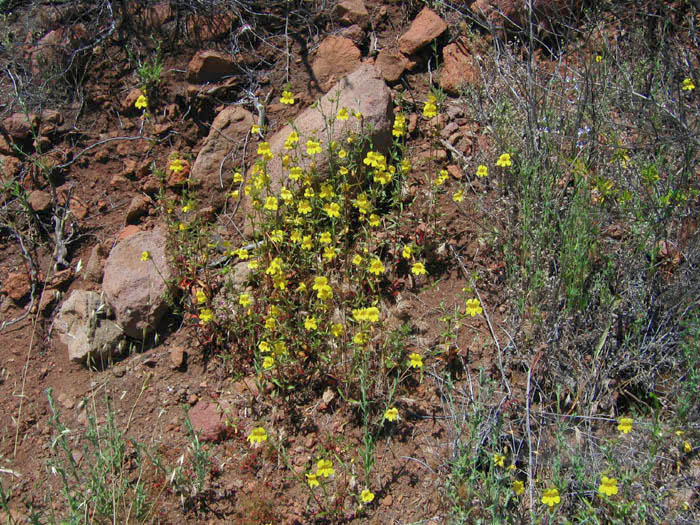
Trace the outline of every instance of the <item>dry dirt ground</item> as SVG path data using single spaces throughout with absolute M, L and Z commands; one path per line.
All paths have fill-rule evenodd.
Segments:
M 75 241 L 69 246 L 69 271 L 60 274 L 56 284 L 40 288 L 27 318 L 0 331 L 0 463 L 3 485 L 12 492 L 10 511 L 20 521 L 34 510 L 44 513 L 61 509 L 59 480 L 47 469 L 54 434 L 47 392 L 50 388 L 73 444 L 94 413 L 98 425 L 105 426 L 105 401 L 109 401 L 118 425 L 128 436 L 127 469 L 136 469 L 133 441 L 152 447 L 167 464 L 175 464 L 191 443 L 184 424 L 185 408 L 203 401 L 225 404 L 229 432 L 223 441 L 205 444 L 211 459 L 203 503 L 185 508 L 161 472 L 146 469 L 148 499 L 154 502 L 153 523 L 302 523 L 325 522 L 309 493 L 267 448 L 252 448 L 246 439 L 254 416 L 265 414 L 277 438 L 285 441 L 290 466 L 302 473 L 321 449 L 338 457 L 352 457 L 361 440 L 361 428 L 352 407 L 333 394 L 333 377 L 317 382 L 309 394 L 284 398 L 257 389 L 250 373 L 234 375 L 226 351 L 204 354 L 191 327 L 174 315 L 163 322 L 158 343 L 139 348 L 104 370 L 91 370 L 68 360 L 65 347 L 52 336 L 52 324 L 59 301 L 48 300 L 49 290 L 59 290 L 66 298 L 74 289 L 100 290 L 99 284 L 83 279 L 76 269 L 79 260 L 85 266 L 96 243 L 111 248 L 125 227 L 125 215 L 133 198 L 151 188 L 149 165 L 165 166 L 173 149 L 193 160 L 201 147 L 215 114 L 226 104 L 240 100 L 249 77 L 242 75 L 224 97 L 197 97 L 185 79 L 188 63 L 198 48 L 227 49 L 226 38 L 201 39 L 196 45 L 164 46 L 161 94 L 148 125 L 159 132 L 158 141 L 114 140 L 92 148 L 59 174 L 59 194 L 70 192 L 75 213 Z M 403 419 L 397 431 L 385 434 L 378 443 L 374 475 L 378 481 L 375 502 L 363 513 L 347 510 L 344 523 L 445 523 L 449 506 L 442 489 L 455 443 L 455 428 L 445 402 L 445 376 L 454 378 L 454 388 L 468 390 L 482 373 L 499 383 L 501 376 L 489 326 L 482 316 L 467 321 L 455 345 L 427 364 L 417 380 L 404 386 L 397 396 Z M 474 190 L 458 208 L 451 200 L 452 176 L 437 205 L 444 211 L 437 224 L 402 231 L 419 243 L 437 230 L 445 237 L 440 253 L 444 264 L 416 287 L 408 281 L 397 284 L 396 294 L 411 314 L 412 345 L 432 349 L 442 342 L 440 318 L 456 306 L 462 308 L 467 278 L 451 254 L 454 248 L 481 278 L 482 301 L 488 308 L 496 337 L 505 342 L 509 337 L 499 327 L 509 308 L 503 295 L 503 264 L 479 234 L 500 221 L 489 184 L 474 181 Z M 122 111 L 123 100 L 140 81 L 122 41 L 102 43 L 73 103 L 59 108 L 69 129 L 50 149 L 64 163 L 105 138 L 139 136 L 143 122 L 138 113 Z M 260 98 L 274 92 L 267 111 L 269 133 L 276 131 L 323 94 L 311 82 L 309 59 L 324 36 L 341 28 L 324 17 L 316 39 L 289 39 L 292 53 L 290 62 L 264 44 L 237 57 L 253 67 Z M 374 19 L 374 35 L 363 37 L 363 57 L 370 55 L 373 37 L 383 47 L 403 34 L 420 5 L 369 0 L 365 2 Z M 392 91 L 422 102 L 429 91 L 431 72 L 425 62 L 392 86 Z M 28 269 L 14 239 L 4 234 L 0 239 L 0 279 Z M 0 294 L 0 319 L 15 319 L 31 306 L 28 293 L 18 302 Z M 57 279 L 51 270 L 52 254 L 47 244 L 34 253 L 40 270 L 39 283 Z M 430 140 L 418 128 L 410 138 L 410 157 L 419 166 Z M 334 486 L 338 494 L 358 493 L 358 481 L 348 476 L 349 468 L 338 468 Z M 471 155 L 493 155 L 487 131 L 474 126 Z M 287 68 L 297 102 L 292 108 L 278 103 Z M 524 378 L 511 375 L 511 407 L 517 407 L 524 397 Z M 406 187 L 420 198 L 424 174 L 416 170 Z M 137 225 L 146 230 L 161 222 L 155 207 Z M 37 188 L 27 160 L 22 183 L 28 191 Z M 173 369 L 171 350 L 185 349 L 186 362 Z M 155 39 L 142 38 L 139 52 L 153 51 Z M 11 103 L 11 87 L 5 84 L 4 104 Z M 248 162 L 254 158 L 254 148 L 248 148 Z M 85 460 L 76 448 L 76 463 Z M 462 117 L 459 127 L 472 125 Z M 449 26 L 460 27 L 455 18 Z

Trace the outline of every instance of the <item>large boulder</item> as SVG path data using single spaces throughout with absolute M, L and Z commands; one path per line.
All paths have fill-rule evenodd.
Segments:
M 74 290 L 68 299 L 64 302 L 55 319 L 54 326 L 59 338 L 68 348 L 69 359 L 74 362 L 83 363 L 92 366 L 103 367 L 111 361 L 115 355 L 121 351 L 123 343 L 123 336 L 122 331 L 117 324 L 107 318 L 111 313 L 102 296 L 94 292 L 82 290 Z
M 346 108 L 353 113 L 359 111 L 362 115 L 362 133 L 366 133 L 374 149 L 386 153 L 391 143 L 391 133 L 393 122 L 393 109 L 391 93 L 383 78 L 382 73 L 373 65 L 365 64 L 336 84 L 324 97 L 301 113 L 291 124 L 284 127 L 269 138 L 270 150 L 274 156 L 268 165 L 268 174 L 271 180 L 271 189 L 275 192 L 279 191 L 286 177 L 282 164 L 282 159 L 285 153 L 284 144 L 291 132 L 296 130 L 299 136 L 299 144 L 305 144 L 308 138 L 316 137 L 324 142 L 331 139 L 341 143 L 350 131 L 359 131 L 360 123 L 354 116 L 344 121 L 336 120 L 333 124 L 331 137 L 328 136 L 326 118 L 335 116 L 339 108 Z M 312 157 L 302 156 L 297 164 L 305 169 L 312 163 Z M 325 158 L 313 159 L 319 171 L 323 169 Z
M 353 72 L 360 65 L 361 53 L 352 40 L 344 37 L 328 36 L 320 45 L 318 49 L 312 65 L 312 71 L 319 88 L 325 92 L 341 78 L 346 75 Z
M 252 113 L 238 106 L 229 106 L 220 112 L 214 120 L 209 133 L 191 169 L 190 177 L 196 184 L 200 185 L 202 198 L 209 204 L 218 207 L 222 205 L 226 198 L 226 192 L 229 188 L 232 181 L 231 166 L 226 161 L 229 154 L 233 149 L 239 147 L 241 141 L 249 131 L 254 121 Z
M 152 333 L 163 316 L 169 310 L 165 296 L 168 289 L 168 282 L 173 274 L 166 255 L 166 237 L 160 229 L 150 231 L 139 232 L 123 240 L 112 249 L 105 264 L 103 280 L 103 290 L 107 301 L 114 311 L 117 322 L 129 337 L 140 339 Z M 149 252 L 150 260 L 142 260 L 142 252 Z

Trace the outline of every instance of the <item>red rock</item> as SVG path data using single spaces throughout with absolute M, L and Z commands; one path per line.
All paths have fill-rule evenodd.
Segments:
M 8 275 L 4 283 L 3 290 L 12 300 L 16 302 L 20 301 L 30 293 L 31 289 L 31 283 L 28 275 L 24 272 L 13 272 Z
M 194 83 L 215 82 L 233 73 L 235 64 L 230 55 L 211 50 L 204 50 L 196 53 L 189 63 L 187 71 L 187 81 Z
M 6 178 L 13 179 L 20 171 L 22 163 L 21 160 L 16 157 L 10 156 L 0 155 L 0 179 L 3 180 Z
M 365 38 L 365 31 L 358 25 L 352 25 L 345 28 L 341 31 L 339 35 L 352 41 L 357 45 L 360 45 Z
M 135 234 L 140 232 L 142 230 L 138 226 L 134 225 L 126 225 L 120 232 L 117 238 L 116 242 L 117 244 L 127 239 Z
M 188 17 L 185 24 L 187 35 L 191 38 L 203 42 L 215 40 L 231 33 L 232 26 L 237 20 L 236 16 L 228 12 L 224 12 L 212 16 L 192 15 Z
M 474 59 L 461 42 L 448 44 L 443 50 L 443 66 L 440 72 L 440 85 L 442 89 L 452 94 L 458 94 L 461 87 L 468 85 L 476 85 L 480 80 L 480 71 Z
M 31 135 L 32 131 L 37 129 L 38 121 L 38 117 L 34 114 L 15 113 L 3 120 L 3 126 L 8 135 L 15 141 L 22 141 L 28 139 Z
M 3 134 L 0 134 L 0 154 L 5 155 L 10 155 L 14 154 L 14 150 L 13 149 L 7 141 Z
M 70 211 L 76 218 L 80 220 L 85 218 L 88 214 L 88 206 L 82 201 L 76 197 L 71 197 L 69 204 Z
M 365 6 L 363 0 L 342 0 L 336 4 L 334 15 L 340 22 L 346 25 L 356 24 L 360 26 L 365 27 L 369 22 L 369 14 Z
M 386 47 L 381 50 L 376 58 L 375 65 L 381 72 L 386 82 L 392 83 L 398 81 L 408 65 L 408 60 L 398 49 L 391 47 Z
M 105 297 L 115 314 L 118 323 L 129 337 L 140 339 L 155 330 L 159 322 L 168 310 L 168 303 L 165 297 L 173 272 L 166 255 L 166 237 L 160 229 L 136 233 L 122 240 L 112 249 L 105 264 L 102 287 Z M 150 254 L 150 260 L 143 261 L 141 257 L 144 250 Z
M 176 369 L 181 368 L 184 362 L 184 358 L 185 352 L 183 346 L 179 345 L 176 345 L 170 348 L 169 354 L 171 363 L 171 368 Z
M 46 211 L 50 209 L 52 202 L 52 197 L 48 192 L 40 190 L 33 190 L 29 195 L 27 200 L 29 205 L 33 211 L 41 213 Z
M 446 31 L 447 25 L 436 13 L 426 6 L 416 17 L 407 31 L 399 39 L 399 50 L 406 55 L 410 55 L 415 53 Z
M 314 77 L 317 82 L 320 89 L 326 91 L 342 77 L 352 72 L 359 67 L 360 63 L 361 52 L 353 42 L 346 38 L 342 37 L 328 36 L 321 44 L 318 49 L 312 65 L 312 69 Z
M 226 437 L 227 429 L 224 419 L 215 404 L 202 401 L 200 401 L 190 409 L 188 415 L 194 431 L 198 434 L 201 441 L 216 442 L 220 441 Z
M 149 208 L 151 204 L 151 200 L 141 195 L 137 195 L 133 197 L 126 214 L 126 224 L 137 224 L 142 216 L 147 215 Z
M 138 99 L 143 93 L 140 89 L 136 88 L 132 88 L 126 96 L 122 101 L 122 107 L 121 105 L 122 113 L 126 114 L 139 112 L 142 110 L 138 110 L 135 108 L 135 104 Z

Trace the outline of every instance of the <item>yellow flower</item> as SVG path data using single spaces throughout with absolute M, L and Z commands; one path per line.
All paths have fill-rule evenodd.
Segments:
M 317 475 L 327 477 L 334 474 L 334 470 L 332 467 L 332 463 L 330 460 L 320 459 L 317 463 L 316 471 Z
M 448 173 L 445 169 L 441 170 L 440 169 L 439 176 L 435 179 L 434 184 L 437 186 L 441 186 L 448 178 Z
M 369 210 L 370 206 L 370 202 L 367 197 L 366 193 L 360 193 L 355 201 L 353 202 L 353 206 L 359 210 L 361 214 L 366 214 Z
M 325 183 L 321 185 L 321 189 L 319 195 L 322 199 L 331 199 L 335 194 L 331 185 L 329 184 L 325 184 Z
M 337 255 L 336 249 L 330 246 L 328 246 L 324 248 L 323 257 L 325 259 L 329 261 L 331 261 L 335 259 Z
M 391 173 L 383 170 L 375 171 L 373 178 L 374 182 L 377 182 L 383 185 L 388 184 L 393 178 Z
M 274 330 L 276 326 L 276 322 L 275 318 L 271 317 L 267 317 L 264 324 L 265 329 L 272 331 Z
M 555 504 L 559 504 L 561 500 L 559 495 L 558 488 L 551 488 L 545 490 L 541 499 L 542 503 L 548 505 L 551 509 Z
M 195 295 L 198 304 L 202 304 L 206 302 L 206 295 L 203 290 L 198 290 Z
M 379 216 L 375 214 L 371 214 L 369 218 L 369 225 L 373 227 L 377 227 L 380 226 L 380 220 Z
M 272 350 L 270 344 L 266 341 L 262 341 L 258 344 L 258 348 L 261 353 L 268 353 Z
M 235 190 L 230 193 L 231 198 L 235 199 L 239 198 L 240 194 L 240 191 L 239 190 Z
M 250 257 L 249 256 L 247 249 L 243 248 L 240 248 L 234 252 L 238 257 L 238 258 L 242 260 L 246 260 Z
M 338 110 L 336 118 L 339 120 L 348 120 L 349 114 L 347 108 L 343 107 Z
M 239 304 L 244 307 L 248 307 L 251 303 L 251 298 L 249 294 L 245 293 L 239 296 Z
M 353 265 L 359 266 L 362 264 L 363 260 L 362 256 L 360 256 L 359 254 L 355 254 L 352 260 Z
M 354 114 L 354 117 L 359 120 L 361 120 L 363 117 L 362 113 L 360 111 L 356 111 Z
M 476 315 L 483 313 L 483 309 L 478 298 L 471 298 L 466 301 L 466 314 L 473 317 Z
M 412 256 L 412 250 L 411 246 L 407 245 L 405 245 L 402 250 L 402 257 L 405 259 L 410 259 Z
M 213 314 L 211 310 L 207 308 L 205 308 L 201 310 L 199 314 L 200 324 L 204 325 L 212 321 L 213 319 Z
M 404 175 L 410 172 L 412 168 L 411 162 L 407 159 L 405 159 L 401 161 L 401 166 L 400 164 L 401 171 Z
M 242 174 L 240 172 L 236 172 L 234 175 L 233 180 L 234 183 L 239 183 L 243 182 L 244 178 Z
M 275 257 L 270 263 L 270 264 L 266 270 L 266 274 L 273 276 L 281 273 L 282 269 L 282 265 L 283 261 L 280 257 Z
M 374 258 L 370 264 L 369 271 L 369 272 L 375 275 L 379 275 L 385 271 L 385 268 L 380 259 L 376 258 L 375 259 Z
M 308 200 L 303 200 L 298 203 L 297 208 L 298 212 L 305 215 L 311 212 L 312 210 L 311 206 Z
M 524 493 L 524 484 L 522 481 L 518 480 L 514 480 L 512 484 L 512 488 L 517 497 Z
M 632 429 L 633 419 L 626 417 L 622 417 L 618 419 L 618 423 L 617 430 L 625 434 L 629 433 Z
M 292 92 L 285 90 L 282 94 L 280 101 L 283 104 L 289 105 L 293 105 L 295 101 Z
M 315 473 L 308 473 L 306 474 L 307 480 L 307 482 L 310 488 L 313 488 L 320 485 L 319 481 L 318 480 L 318 475 Z
M 311 239 L 311 235 L 305 235 L 302 241 L 301 248 L 305 250 L 311 250 L 313 246 L 312 240 Z
M 293 195 L 286 187 L 282 187 L 280 192 L 280 196 L 281 198 L 284 202 L 288 202 L 292 200 L 293 199 Z
M 318 299 L 323 300 L 327 300 L 332 298 L 333 296 L 333 292 L 331 287 L 327 285 L 326 285 L 319 287 L 317 290 L 317 295 Z
M 251 131 L 250 129 L 251 134 L 259 134 L 261 130 L 260 126 L 257 124 L 253 124 L 251 127 Z
M 463 201 L 463 192 L 462 190 L 458 190 L 453 196 L 453 201 L 457 203 L 459 203 Z
M 317 321 L 315 317 L 313 316 L 308 316 L 305 318 L 304 325 L 305 329 L 308 331 L 316 330 L 317 328 Z
M 299 180 L 303 172 L 302 168 L 297 166 L 291 168 L 289 174 L 289 178 L 295 181 Z
M 488 174 L 488 170 L 487 166 L 483 165 L 479 165 L 477 169 L 476 175 L 481 178 L 486 177 Z
M 300 242 L 302 238 L 301 233 L 299 230 L 295 230 L 291 233 L 290 238 L 290 240 L 295 243 L 299 243 Z
M 611 496 L 617 494 L 618 492 L 617 480 L 614 478 L 609 478 L 605 476 L 602 476 L 601 483 L 598 488 L 598 492 L 602 495 Z
M 365 344 L 368 340 L 368 337 L 366 333 L 362 332 L 358 332 L 352 339 L 353 343 L 358 344 L 356 345 L 361 345 Z
M 307 154 L 312 155 L 318 154 L 322 152 L 321 148 L 320 141 L 315 141 L 311 139 L 308 139 L 306 143 L 307 153 Z
M 143 251 L 141 254 L 141 258 L 140 256 L 141 261 L 148 261 L 152 259 L 152 257 L 149 251 Z
M 414 352 L 409 355 L 410 365 L 413 368 L 422 368 L 423 364 L 422 357 L 422 355 Z
M 437 114 L 437 107 L 435 103 L 430 101 L 425 102 L 423 110 L 423 115 L 427 118 L 431 118 L 436 116 Z
M 384 418 L 388 420 L 389 421 L 396 421 L 398 417 L 398 412 L 397 408 L 393 407 L 391 408 L 390 408 L 385 411 Z
M 135 107 L 138 109 L 146 109 L 148 105 L 148 101 L 146 97 L 142 93 L 137 99 L 135 103 Z
M 259 443 L 268 439 L 267 433 L 263 427 L 255 427 L 251 432 L 247 438 L 251 443 Z
M 341 149 L 338 153 L 338 157 L 342 159 L 347 157 L 347 152 L 345 149 Z
M 380 153 L 372 151 L 369 151 L 363 161 L 364 164 L 380 170 L 386 170 L 386 158 Z
M 320 237 L 319 242 L 322 244 L 330 244 L 332 241 L 330 232 L 323 232 Z
M 497 162 L 496 163 L 497 166 L 502 167 L 510 167 L 512 164 L 511 158 L 510 154 L 506 153 L 502 153 L 504 154 L 501 154 Z
M 255 269 L 259 268 L 259 261 L 257 260 L 250 260 L 248 263 L 248 268 L 252 270 L 257 270 Z
M 425 275 L 427 272 L 422 262 L 416 262 L 416 263 L 412 265 L 411 271 L 414 275 L 418 276 L 419 275 Z
M 682 90 L 685 91 L 691 91 L 695 89 L 695 86 L 693 82 L 690 78 L 685 78 L 682 83 Z
M 270 240 L 274 243 L 280 243 L 283 241 L 284 235 L 284 231 L 282 230 L 276 229 L 278 230 L 273 230 L 270 235 Z
M 180 223 L 179 226 L 179 230 L 182 231 L 186 230 L 187 228 L 187 224 L 183 223 Z
M 170 171 L 174 173 L 176 173 L 183 170 L 184 168 L 182 162 L 179 158 L 174 158 L 171 162 L 169 166 Z
M 497 453 L 493 455 L 493 460 L 495 465 L 500 467 L 504 467 L 505 456 Z
M 375 496 L 372 492 L 365 488 L 361 493 L 361 499 L 363 503 L 368 503 L 372 502 Z
M 291 150 L 298 143 L 299 139 L 298 133 L 296 131 L 292 131 L 288 137 L 286 139 L 284 144 L 284 148 L 287 150 Z
M 602 61 L 602 56 L 600 55 L 596 55 L 595 58 L 596 63 L 598 63 Z
M 276 211 L 278 208 L 278 202 L 277 198 L 273 196 L 270 196 L 266 198 L 266 202 L 264 206 L 265 209 L 271 211 Z
M 405 135 L 406 131 L 405 120 L 405 116 L 401 113 L 396 114 L 394 124 L 393 123 L 392 135 L 396 137 L 400 137 Z
M 335 337 L 339 337 L 343 335 L 344 331 L 344 329 L 342 325 L 338 323 L 334 323 L 331 327 L 331 334 Z
M 324 208 L 324 210 L 328 216 L 332 218 L 334 217 L 339 218 L 340 216 L 340 207 L 338 203 L 334 202 L 327 204 Z
M 276 355 L 286 355 L 288 352 L 285 341 L 279 341 L 274 344 L 274 346 Z
M 257 152 L 257 154 L 263 156 L 263 158 L 267 160 L 272 159 L 273 155 L 270 148 L 269 142 L 263 142 L 258 145 Z
M 693 447 L 691 445 L 688 441 L 684 441 L 683 443 L 683 447 L 685 452 L 688 453 L 692 452 Z
M 306 292 L 307 288 L 306 284 L 302 282 L 302 283 L 299 284 L 296 290 L 296 291 L 301 292 L 301 293 Z
M 274 367 L 275 361 L 274 363 L 274 358 L 271 356 L 266 356 L 263 361 L 262 366 L 264 370 L 268 370 Z

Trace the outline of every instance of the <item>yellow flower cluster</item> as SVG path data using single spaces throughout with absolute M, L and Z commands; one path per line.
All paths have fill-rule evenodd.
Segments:
M 359 322 L 366 321 L 374 323 L 379 321 L 379 311 L 377 307 L 371 306 L 373 307 L 361 308 L 352 310 L 354 319 Z

